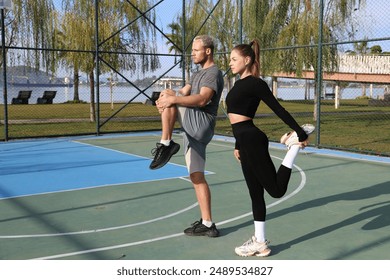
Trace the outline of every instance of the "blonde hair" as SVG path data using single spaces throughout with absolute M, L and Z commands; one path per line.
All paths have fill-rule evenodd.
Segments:
M 214 42 L 213 38 L 207 35 L 199 35 L 194 38 L 194 42 L 196 40 L 200 40 L 202 43 L 203 47 L 212 49 L 211 50 L 211 53 L 214 53 L 214 47 L 215 49 Z

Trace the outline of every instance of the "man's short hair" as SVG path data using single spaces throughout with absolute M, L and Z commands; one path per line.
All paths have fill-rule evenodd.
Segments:
M 195 37 L 194 40 L 200 40 L 205 48 L 210 48 L 212 53 L 214 53 L 214 42 L 213 38 L 207 35 L 199 35 Z

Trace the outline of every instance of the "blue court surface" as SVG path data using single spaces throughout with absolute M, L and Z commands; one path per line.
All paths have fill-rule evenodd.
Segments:
M 80 189 L 119 185 L 133 182 L 152 181 L 185 176 L 188 174 L 186 167 L 173 164 L 169 164 L 163 169 L 153 171 L 149 169 L 150 159 L 105 148 L 90 145 L 70 140 L 48 140 L 44 141 L 29 141 L 0 144 L 0 199 L 14 197 Z

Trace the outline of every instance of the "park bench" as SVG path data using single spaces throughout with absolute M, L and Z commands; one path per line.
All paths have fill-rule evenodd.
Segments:
M 28 104 L 28 101 L 31 96 L 32 91 L 31 90 L 29 91 L 19 91 L 18 95 L 17 97 L 12 99 L 12 104 Z
M 331 92 L 326 92 L 325 95 L 325 99 L 334 99 L 335 97 L 335 93 Z
M 56 91 L 44 91 L 43 96 L 38 98 L 37 100 L 37 104 L 52 104 L 54 99 L 56 95 Z

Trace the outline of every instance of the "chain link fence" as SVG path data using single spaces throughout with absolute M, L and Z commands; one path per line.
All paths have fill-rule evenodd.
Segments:
M 261 74 L 283 106 L 301 123 L 314 123 L 318 129 L 311 139 L 311 145 L 381 155 L 390 156 L 390 60 L 390 20 L 384 8 L 387 3 L 383 1 L 352 0 L 348 1 L 314 0 L 310 1 L 200 0 L 177 1 L 173 0 L 79 1 L 75 0 L 14 1 L 12 9 L 2 9 L 2 42 L 0 119 L 0 141 L 22 138 L 113 133 L 161 129 L 160 117 L 151 99 L 153 92 L 158 92 L 165 88 L 179 89 L 197 67 L 190 62 L 191 41 L 198 34 L 208 34 L 214 37 L 217 44 L 215 59 L 225 75 L 225 85 L 216 130 L 218 134 L 231 135 L 231 128 L 227 118 L 224 100 L 235 79 L 229 71 L 229 54 L 232 47 L 240 43 L 248 43 L 255 38 L 259 39 L 262 47 Z M 271 141 L 278 141 L 288 128 L 262 103 L 254 121 L 267 133 Z

